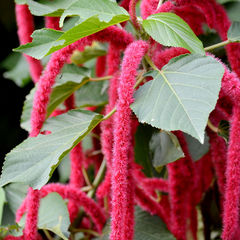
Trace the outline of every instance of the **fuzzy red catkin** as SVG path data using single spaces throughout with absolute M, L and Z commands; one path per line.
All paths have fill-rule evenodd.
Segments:
M 90 198 L 83 192 L 79 189 L 70 185 L 54 184 L 49 184 L 44 186 L 41 190 L 41 197 L 43 197 L 52 192 L 56 192 L 61 195 L 64 199 L 68 199 L 74 201 L 78 206 L 82 206 L 86 212 L 92 219 L 98 231 L 101 232 L 102 229 L 106 221 L 106 217 L 101 209 L 94 200 Z
M 40 201 L 40 195 L 39 190 L 34 190 L 31 188 L 29 188 L 29 191 L 27 197 L 27 212 L 25 225 L 24 234 L 24 239 L 27 240 L 36 240 L 38 237 L 37 227 L 38 217 L 38 212 Z
M 34 29 L 34 25 L 33 18 L 29 10 L 27 5 L 22 5 L 16 4 L 15 7 L 16 14 L 16 18 L 18 29 L 18 35 L 20 42 L 20 44 L 25 44 L 31 42 L 32 42 L 31 34 L 33 33 Z M 39 79 L 42 72 L 42 66 L 40 61 L 31 57 L 27 55 L 24 55 L 29 65 L 30 69 L 30 73 L 33 80 L 36 83 Z
M 128 205 L 127 192 L 127 181 L 129 161 L 128 156 L 130 141 L 130 137 L 131 131 L 130 126 L 131 112 L 130 105 L 133 101 L 133 97 L 135 78 L 137 75 L 137 68 L 142 58 L 148 50 L 148 44 L 143 41 L 135 41 L 127 47 L 123 60 L 118 91 L 119 99 L 117 105 L 117 111 L 115 115 L 114 130 L 113 158 L 112 167 L 112 193 L 111 230 L 110 240 L 121 240 L 125 238 L 126 224 L 126 210 Z
M 129 5 L 129 14 L 131 18 L 132 22 L 136 29 L 140 29 L 140 26 L 137 20 L 136 11 L 136 5 L 138 0 L 130 0 Z
M 31 123 L 32 127 L 31 131 L 30 136 L 37 136 L 39 133 L 45 119 L 46 111 L 47 106 L 52 88 L 53 84 L 55 83 L 55 79 L 64 65 L 67 60 L 74 50 L 80 46 L 78 45 L 88 45 L 92 42 L 88 38 L 84 38 L 80 40 L 54 53 L 53 53 L 47 66 L 41 78 L 40 78 L 37 90 L 34 96 L 33 109 L 31 115 Z
M 239 138 L 240 134 L 240 129 L 239 125 L 240 119 L 240 114 L 239 101 L 234 107 L 233 111 L 233 115 L 231 123 L 230 136 L 228 152 L 227 156 L 228 156 L 227 162 L 226 177 L 226 189 L 224 205 L 223 220 L 223 227 L 222 240 L 234 240 L 234 235 L 236 231 L 239 226 L 239 214 L 240 194 L 240 190 L 239 186 L 240 180 L 240 154 L 239 156 L 240 148 Z
M 106 67 L 106 56 L 101 56 L 97 58 L 96 63 L 96 75 L 97 77 L 101 77 L 105 75 Z
M 59 17 L 47 17 L 49 16 L 45 17 L 45 24 L 46 28 L 52 28 L 50 29 L 60 30 L 59 23 Z
M 178 240 L 186 240 L 187 224 L 187 220 L 189 216 L 189 212 L 186 210 L 189 210 L 192 201 L 190 193 L 193 189 L 194 171 L 193 163 L 188 151 L 185 139 L 182 133 L 178 131 L 174 133 L 177 135 L 183 151 L 185 155 L 185 157 L 175 162 L 168 164 L 167 166 L 169 177 L 169 193 L 171 209 L 171 230 Z
M 99 200 L 104 198 L 110 191 L 111 185 L 111 164 L 112 158 L 113 136 L 113 128 L 112 124 L 113 120 L 113 116 L 111 118 L 106 120 L 101 123 L 101 146 L 103 154 L 106 160 L 107 166 L 107 170 L 105 178 L 101 185 L 98 187 L 97 192 L 97 196 Z M 110 79 L 110 83 L 108 92 L 109 98 L 109 102 L 106 108 L 105 112 L 106 114 L 111 111 L 114 107 L 116 103 L 118 96 L 117 91 L 119 79 L 119 74 L 117 73 L 119 69 L 120 61 L 120 53 L 121 53 L 117 46 L 110 44 L 108 53 L 107 58 L 107 62 L 108 70 L 107 75 L 114 75 L 112 79 Z

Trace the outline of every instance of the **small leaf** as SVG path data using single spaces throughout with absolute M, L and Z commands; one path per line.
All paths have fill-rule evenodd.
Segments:
M 186 140 L 189 152 L 193 160 L 196 161 L 198 160 L 206 154 L 209 150 L 209 138 L 207 134 L 205 132 L 204 139 L 204 143 L 202 144 L 197 140 L 191 136 L 185 133 L 184 132 L 185 140 Z
M 56 80 L 56 84 L 53 86 L 53 90 L 51 94 L 49 103 L 47 109 L 47 117 L 51 116 L 50 115 L 55 109 L 59 104 L 63 102 L 70 96 L 78 89 L 88 82 L 90 77 L 90 73 L 88 69 L 86 68 L 81 68 L 74 65 L 65 65 L 61 73 Z
M 152 162 L 157 171 L 163 166 L 167 164 L 175 161 L 185 156 L 183 152 L 176 136 L 170 132 L 162 131 L 158 132 L 160 133 L 154 133 L 149 144 L 150 148 L 151 153 L 152 151 L 153 157 Z
M 68 7 L 63 13 L 60 19 L 60 25 L 62 28 L 64 20 L 67 16 L 79 16 L 81 21 L 85 19 L 89 19 L 90 17 L 97 16 L 100 21 L 100 22 L 104 22 L 108 23 L 109 22 L 116 16 L 128 16 L 128 12 L 123 8 L 119 6 L 116 2 L 112 2 L 108 0 L 77 0 Z
M 205 52 L 201 41 L 197 37 L 185 21 L 175 14 L 171 13 L 160 13 L 154 14 L 149 16 L 146 20 L 143 20 L 143 26 L 146 32 L 155 40 L 161 44 L 168 46 L 180 47 L 188 49 L 190 52 L 195 53 L 205 54 Z
M 137 90 L 135 94 L 135 100 L 131 107 L 141 123 L 148 123 L 155 127 L 168 131 L 180 130 L 187 133 L 196 138 L 203 144 L 204 138 L 204 134 L 209 114 L 214 108 L 216 104 L 221 84 L 221 80 L 224 72 L 223 66 L 216 60 L 209 56 L 203 56 L 195 54 L 185 55 L 173 59 L 160 70 L 155 70 L 149 73 L 154 79 L 146 83 Z
M 135 210 L 135 229 L 134 240 L 160 240 L 158 239 L 165 240 L 175 240 L 175 237 L 170 233 L 165 224 L 158 216 L 152 216 L 148 213 L 142 210 L 138 207 L 136 207 Z M 106 240 L 110 239 L 108 238 L 110 231 L 110 224 L 107 224 L 105 228 L 103 230 L 103 235 L 98 238 L 93 239 L 95 240 Z
M 137 163 L 143 167 L 143 170 L 142 170 L 145 174 L 146 176 L 151 177 L 153 176 L 152 170 L 152 166 L 151 157 L 149 151 L 149 142 L 152 136 L 153 132 L 154 129 L 150 126 L 148 125 L 144 125 L 140 124 L 138 128 L 135 135 L 135 144 L 134 148 L 135 156 L 135 162 Z
M 83 21 L 74 27 L 65 32 L 48 29 L 44 29 L 37 30 L 32 34 L 33 40 L 32 42 L 24 45 L 19 46 L 19 47 L 14 49 L 14 51 L 24 53 L 33 57 L 37 59 L 40 59 L 75 42 L 80 39 L 100 31 L 108 27 L 128 20 L 129 16 L 127 13 L 123 15 L 122 9 L 117 16 L 116 14 L 109 22 L 103 22 L 99 20 L 99 16 L 93 16 Z
M 4 205 L 5 201 L 5 193 L 3 189 L 4 188 L 0 188 L 0 226 L 2 222 L 3 210 Z
M 61 16 L 64 10 L 68 8 L 71 4 L 77 1 L 78 0 L 67 0 L 69 1 L 63 0 L 56 0 L 52 1 L 46 0 L 41 0 L 37 2 L 32 0 L 26 0 L 29 7 L 29 9 L 33 15 L 38 16 Z
M 230 40 L 232 42 L 239 42 L 240 40 L 240 22 L 234 21 L 236 22 L 233 22 L 228 31 L 228 40 Z
M 229 134 L 230 126 L 229 122 L 225 120 L 221 120 L 218 126 L 219 132 L 218 130 L 218 135 L 222 137 L 223 137 L 227 144 L 229 141 Z
M 107 52 L 106 51 L 102 49 L 97 46 L 90 46 L 92 47 L 87 46 L 82 52 L 77 50 L 72 54 L 71 59 L 72 62 L 77 65 L 80 65 L 92 59 L 97 57 L 106 55 Z
M 40 188 L 47 183 L 53 172 L 59 164 L 63 157 L 87 135 L 98 123 L 102 120 L 103 116 L 89 111 L 79 110 L 73 110 L 56 117 L 51 118 L 46 121 L 42 130 L 46 130 L 51 131 L 51 134 L 45 135 L 39 135 L 33 138 L 30 137 L 23 142 L 11 151 L 6 157 L 4 164 L 0 181 L 1 186 L 14 182 L 20 182 L 29 185 L 35 189 Z
M 20 58 L 16 61 L 18 62 L 14 62 L 13 68 L 12 68 L 8 71 L 7 71 L 3 74 L 4 78 L 10 79 L 10 80 L 14 81 L 17 86 L 22 87 L 23 87 L 31 81 L 31 79 L 29 73 L 29 67 L 24 57 L 25 56 L 20 56 Z
M 68 240 L 69 234 L 68 230 L 70 223 L 69 215 L 66 203 L 65 202 L 59 194 L 55 193 L 51 193 L 46 196 L 47 197 L 42 198 L 40 202 L 40 206 L 38 216 L 38 229 L 45 229 L 51 231 L 60 237 L 65 240 Z M 25 217 L 24 217 L 20 220 L 19 224 L 20 226 L 24 227 L 25 223 Z

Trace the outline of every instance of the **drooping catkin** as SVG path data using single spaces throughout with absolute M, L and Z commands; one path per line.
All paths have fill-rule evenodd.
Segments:
M 125 235 L 127 219 L 126 218 L 126 210 L 128 206 L 127 192 L 127 188 L 129 172 L 128 173 L 129 162 L 128 151 L 129 153 L 130 137 L 131 131 L 130 126 L 131 112 L 130 105 L 133 101 L 133 97 L 135 78 L 137 75 L 137 68 L 142 58 L 148 50 L 148 44 L 143 41 L 136 41 L 128 46 L 125 52 L 122 64 L 120 79 L 118 90 L 118 95 L 119 99 L 117 105 L 117 111 L 115 115 L 114 130 L 113 158 L 112 167 L 112 193 L 111 230 L 110 240 L 119 240 L 124 239 Z
M 31 42 L 32 42 L 31 34 L 33 33 L 34 29 L 34 23 L 33 18 L 29 10 L 27 5 L 23 5 L 17 4 L 15 5 L 16 19 L 16 20 L 18 28 L 18 35 L 20 42 L 20 44 L 25 44 Z M 31 76 L 34 82 L 36 83 L 39 79 L 41 75 L 42 71 L 42 66 L 40 61 L 31 57 L 27 55 L 24 55 L 29 65 L 29 68 Z

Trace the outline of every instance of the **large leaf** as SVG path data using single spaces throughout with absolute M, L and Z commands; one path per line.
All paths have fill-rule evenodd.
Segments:
M 240 2 L 238 1 L 232 1 L 234 2 L 230 2 L 225 5 L 226 10 L 229 17 L 231 21 L 240 21 L 240 13 L 239 15 L 240 7 Z
M 175 240 L 175 238 L 169 231 L 166 227 L 165 223 L 157 216 L 152 216 L 148 213 L 142 210 L 138 207 L 136 207 L 135 210 L 135 229 L 134 240 Z M 109 238 L 110 228 L 109 223 L 103 230 L 103 234 L 100 238 L 95 238 L 95 240 L 108 240 Z
M 63 26 L 63 22 L 66 17 L 69 16 L 79 16 L 81 21 L 83 20 L 81 19 L 87 19 L 93 16 L 98 16 L 100 22 L 105 22 L 107 23 L 111 21 L 114 17 L 118 15 L 120 18 L 121 14 L 124 17 L 128 16 L 128 12 L 123 8 L 122 8 L 115 2 L 114 2 L 107 0 L 77 0 L 69 7 L 64 11 L 60 19 L 60 26 Z
M 58 193 L 51 193 L 46 196 L 46 197 L 42 198 L 40 202 L 40 206 L 38 216 L 38 229 L 45 229 L 51 231 L 62 238 L 62 239 L 67 240 L 69 236 L 68 227 L 69 229 L 70 222 L 69 215 L 66 203 L 65 202 Z M 25 223 L 25 217 L 23 217 L 19 223 L 19 225 L 23 227 Z
M 168 131 L 179 130 L 186 132 L 196 138 L 203 144 L 204 138 L 204 132 L 210 112 L 214 109 L 217 101 L 224 69 L 221 64 L 210 56 L 203 56 L 195 54 L 185 55 L 173 59 L 160 70 L 153 70 L 150 74 L 154 79 L 148 82 L 139 88 L 135 95 L 135 101 L 131 107 L 136 114 L 140 122 L 150 124 L 155 127 Z
M 228 31 L 228 39 L 232 42 L 239 42 L 240 40 L 240 22 L 236 21 L 235 22 L 234 21 Z
M 47 109 L 47 117 L 49 117 L 51 113 L 55 110 L 56 107 L 70 96 L 78 89 L 89 81 L 90 77 L 90 73 L 88 69 L 84 68 L 80 68 L 74 65 L 65 65 L 60 75 L 58 75 L 58 79 L 56 79 L 56 83 L 53 88 L 53 90 L 51 94 L 49 103 Z
M 73 110 L 64 114 L 47 120 L 42 130 L 47 130 L 52 132 L 48 135 L 39 135 L 36 137 L 27 139 L 11 151 L 6 157 L 4 164 L 0 181 L 0 185 L 2 186 L 8 183 L 15 182 L 19 182 L 27 184 L 34 188 L 41 188 L 47 182 L 58 165 L 64 156 L 75 146 L 102 120 L 103 116 L 89 111 L 77 110 Z
M 204 51 L 202 43 L 197 37 L 185 21 L 175 14 L 171 13 L 160 13 L 154 14 L 149 16 L 146 20 L 143 20 L 143 26 L 145 30 L 153 39 L 162 44 L 166 46 L 182 47 L 187 49 L 193 53 L 199 53 L 204 54 Z
M 161 167 L 167 164 L 175 161 L 185 156 L 182 150 L 178 140 L 176 136 L 170 132 L 161 131 L 161 132 L 153 134 L 149 146 L 150 144 L 150 149 L 153 155 L 152 161 L 153 165 L 156 169 L 157 170 L 161 169 Z
M 62 40 L 57 42 L 56 40 L 58 40 L 64 33 L 64 32 L 51 29 L 45 29 L 45 28 L 38 30 L 34 31 L 32 35 L 33 41 L 24 45 L 22 45 L 12 50 L 19 52 L 24 53 L 38 59 L 42 59 L 43 57 L 48 55 L 53 52 L 65 46 L 64 45 L 65 40 L 63 38 Z M 61 46 L 58 48 L 54 46 L 56 46 Z M 54 49 L 52 52 L 49 50 Z
M 185 133 L 184 132 L 185 139 L 187 143 L 189 153 L 194 161 L 196 161 L 198 160 L 206 154 L 209 150 L 209 138 L 207 134 L 205 132 L 204 139 L 204 143 L 202 144 L 197 140 L 191 136 Z
M 29 9 L 33 15 L 38 16 L 61 16 L 61 15 L 65 9 L 67 9 L 72 3 L 78 1 L 76 0 L 67 0 L 69 1 L 63 0 L 56 0 L 52 1 L 46 0 L 41 0 L 37 2 L 32 0 L 26 0 L 29 7 Z
M 80 23 L 74 27 L 65 32 L 49 29 L 45 29 L 37 30 L 33 33 L 32 38 L 33 36 L 33 42 L 23 45 L 13 50 L 27 54 L 37 59 L 40 59 L 46 56 L 75 42 L 80 39 L 100 31 L 108 27 L 128 20 L 129 16 L 127 12 L 124 14 L 123 10 L 119 6 L 118 14 L 117 12 L 113 18 L 107 22 L 101 21 L 102 15 L 95 15 L 85 20 L 85 19 Z M 91 6 L 87 6 L 90 8 Z

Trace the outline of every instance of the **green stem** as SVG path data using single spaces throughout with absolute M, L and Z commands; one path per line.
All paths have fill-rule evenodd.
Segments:
M 53 240 L 53 239 L 48 231 L 49 230 L 43 229 L 43 231 L 46 236 L 48 240 Z
M 218 133 L 219 133 L 219 129 L 213 125 L 211 121 L 209 120 L 208 119 L 207 125 L 213 132 Z
M 104 116 L 103 121 L 109 119 L 116 111 L 117 110 L 115 106 L 108 114 Z
M 226 45 L 232 42 L 230 40 L 226 40 L 226 41 L 221 42 L 210 46 L 203 49 L 207 52 L 207 51 L 211 51 L 215 49 Z
M 108 80 L 112 78 L 112 76 L 103 76 L 105 77 L 91 78 L 88 80 L 94 82 Z
M 144 58 L 151 67 L 155 70 L 161 71 L 156 67 L 156 66 L 148 55 L 145 55 Z
M 80 232 L 87 233 L 96 237 L 100 237 L 101 235 L 97 232 L 90 229 L 78 229 L 72 228 L 72 232 L 76 233 Z
M 100 184 L 104 177 L 104 176 L 106 169 L 106 162 L 107 161 L 103 160 L 98 172 L 92 184 L 92 188 L 87 194 L 89 198 L 93 198 L 93 197 L 96 192 L 97 188 Z M 84 211 L 81 209 L 78 214 L 76 218 L 70 226 L 69 228 L 71 232 L 79 226 L 81 222 L 84 215 Z

